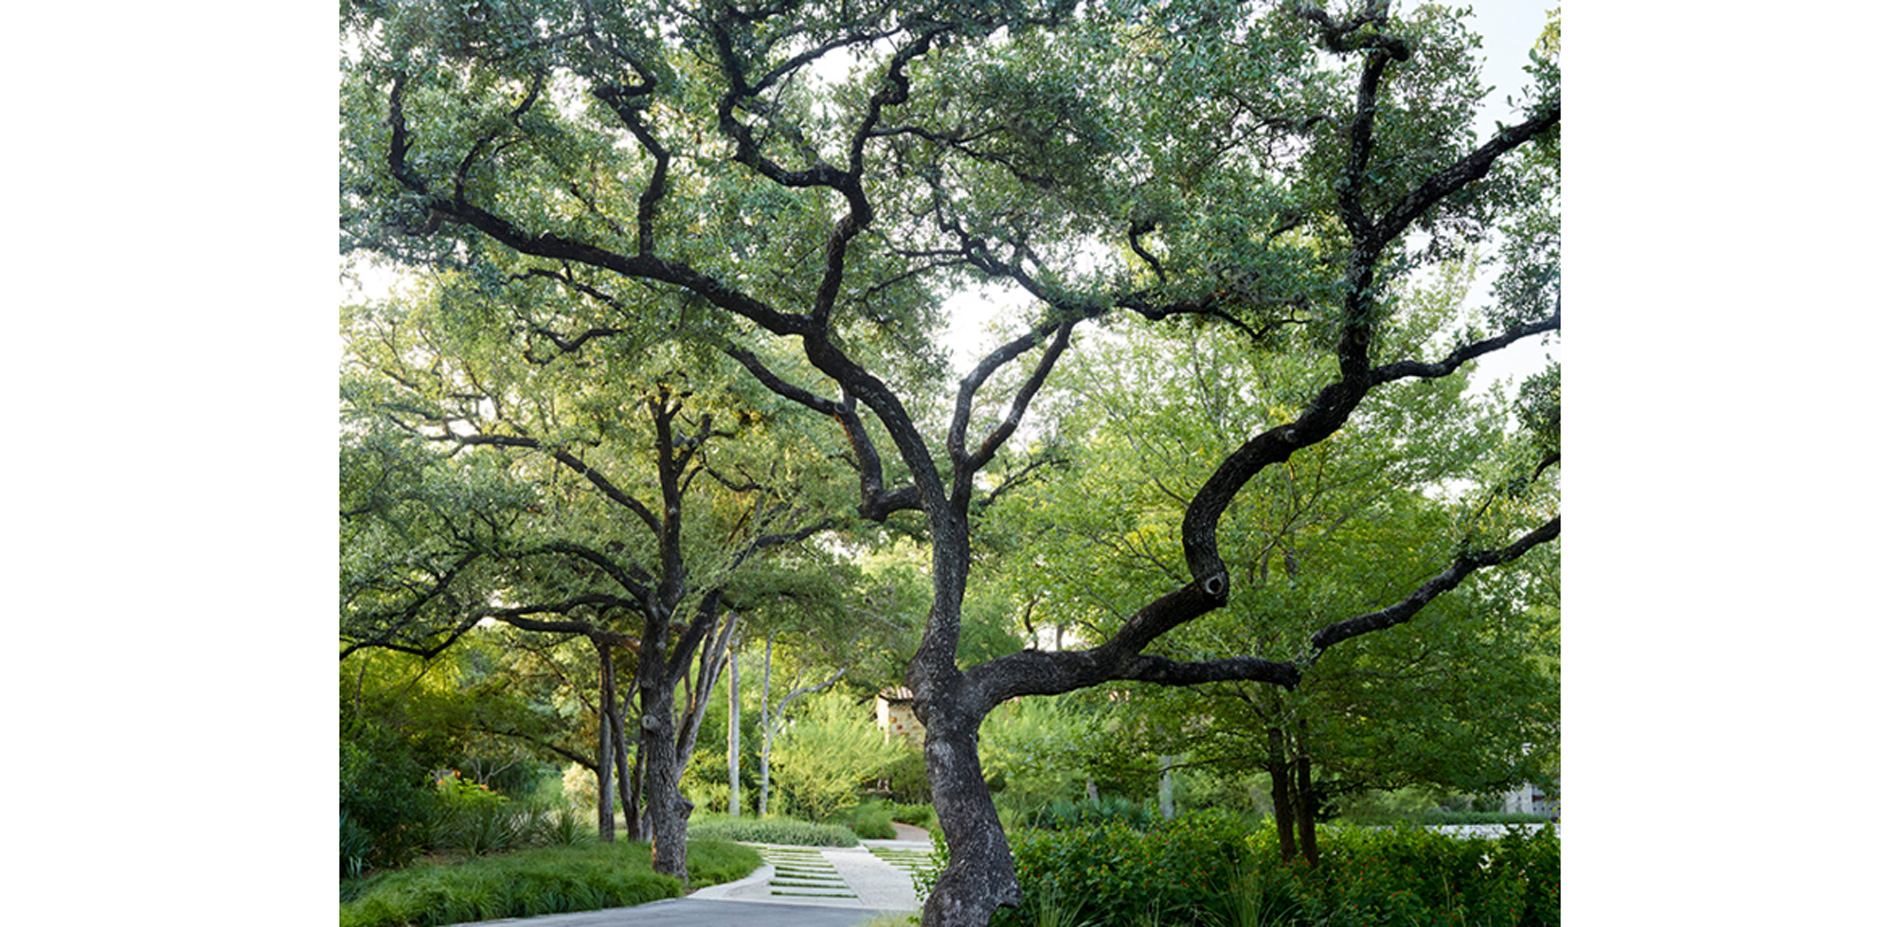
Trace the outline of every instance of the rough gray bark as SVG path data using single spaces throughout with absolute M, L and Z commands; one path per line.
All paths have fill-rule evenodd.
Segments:
M 741 750 L 741 731 L 740 680 L 736 664 L 728 656 L 729 687 L 728 698 L 729 703 L 728 720 L 728 754 L 729 816 L 736 818 L 742 815 L 742 786 L 740 770 Z
M 614 787 L 615 754 L 612 727 L 614 688 L 611 653 L 605 645 L 599 645 L 600 670 L 599 675 L 598 760 L 595 770 L 597 778 L 597 819 L 599 840 L 612 843 L 615 834 Z

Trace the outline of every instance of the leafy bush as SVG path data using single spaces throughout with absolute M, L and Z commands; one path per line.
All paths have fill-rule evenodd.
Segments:
M 1327 910 L 1347 912 L 1347 919 L 1377 925 L 1389 921 L 1434 923 L 1517 924 L 1523 908 L 1524 881 L 1514 869 L 1489 865 L 1489 857 L 1494 848 L 1488 840 L 1468 840 L 1419 828 L 1405 827 L 1383 830 L 1342 829 L 1329 833 L 1323 855 L 1324 871 L 1320 895 Z
M 860 845 L 850 828 L 839 825 L 825 825 L 787 819 L 717 818 L 689 821 L 689 835 L 696 838 L 713 838 L 744 842 L 812 846 L 850 847 Z
M 562 792 L 567 802 L 573 807 L 587 809 L 597 808 L 598 802 L 598 778 L 592 770 L 575 763 L 566 767 L 562 777 Z
M 1551 927 L 1560 923 L 1560 898 L 1561 864 L 1560 840 L 1553 828 L 1546 827 L 1533 832 L 1515 828 L 1489 843 L 1493 846 L 1489 865 L 1513 871 L 1523 883 L 1523 911 L 1518 923 L 1524 927 Z
M 1055 896 L 1074 907 L 1064 913 L 1095 925 L 1142 924 L 1157 916 L 1165 923 L 1187 923 L 1214 904 L 1245 841 L 1248 828 L 1237 818 L 1207 812 L 1139 831 L 1124 821 L 1059 830 L 1036 829 L 1017 833 L 1013 846 L 1025 898 L 1022 908 L 1005 912 L 992 922 L 1003 927 L 1029 927 L 1045 905 L 1044 895 Z
M 773 777 L 789 807 L 815 820 L 828 820 L 857 803 L 863 781 L 895 762 L 906 749 L 901 744 L 888 742 L 867 713 L 844 690 L 829 690 L 812 700 L 772 753 Z
M 892 824 L 891 812 L 881 803 L 874 802 L 861 805 L 851 813 L 850 828 L 858 837 L 866 839 L 892 839 L 896 837 L 896 832 Z
M 928 829 L 938 828 L 938 820 L 933 806 L 926 803 L 916 803 L 914 804 L 894 804 L 889 806 L 890 817 L 894 821 Z
M 891 800 L 902 805 L 928 804 L 930 796 L 923 754 L 920 750 L 906 749 L 884 768 L 883 774 L 888 790 L 888 795 Z
M 1559 923 L 1559 840 L 1549 828 L 1531 836 L 1519 831 L 1498 840 L 1464 839 L 1417 828 L 1382 830 L 1328 828 L 1323 835 L 1321 865 L 1279 863 L 1274 833 L 1255 829 L 1250 819 L 1206 811 L 1141 831 L 1123 822 L 1058 830 L 1029 830 L 1011 835 L 1025 900 L 1021 908 L 999 912 L 992 923 L 1001 927 L 1031 927 L 1045 914 L 1106 927 L 1163 923 L 1193 927 L 1284 925 L 1288 927 L 1364 927 L 1397 924 L 1551 927 Z
M 423 866 L 382 874 L 359 886 L 347 886 L 340 916 L 340 927 L 418 927 L 634 905 L 681 895 L 679 881 L 651 872 L 649 846 L 643 843 L 593 844 L 583 846 L 543 849 L 481 859 L 454 866 Z M 695 841 L 688 844 L 688 865 L 695 887 L 739 879 L 757 868 L 761 861 L 756 851 L 724 841 Z
M 340 823 L 340 873 L 345 876 L 358 875 L 370 868 L 396 868 L 411 861 L 429 842 L 429 821 L 435 805 L 426 769 L 396 732 L 373 724 L 346 724 L 340 744 L 339 787 Z

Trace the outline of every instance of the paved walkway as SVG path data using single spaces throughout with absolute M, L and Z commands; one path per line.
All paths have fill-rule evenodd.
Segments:
M 513 923 L 533 927 L 855 927 L 884 913 L 905 914 L 921 909 L 911 879 L 911 871 L 926 862 L 933 848 L 924 830 L 898 824 L 899 840 L 862 840 L 863 846 L 848 848 L 795 847 L 752 844 L 768 862 L 745 879 L 701 889 L 687 896 L 631 907 L 479 922 L 486 927 Z

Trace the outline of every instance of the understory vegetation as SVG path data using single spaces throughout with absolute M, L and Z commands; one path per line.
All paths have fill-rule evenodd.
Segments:
M 682 895 L 684 891 L 678 880 L 652 872 L 648 844 L 620 842 L 530 849 L 507 854 L 432 865 L 418 865 L 343 883 L 340 927 L 418 927 L 636 905 Z M 758 852 L 725 840 L 697 839 L 688 842 L 687 853 L 695 888 L 743 878 L 761 864 Z
M 764 819 L 707 817 L 689 822 L 689 836 L 700 838 L 713 838 L 744 842 L 812 846 L 845 847 L 857 846 L 860 841 L 850 828 L 834 824 L 819 824 L 791 819 L 771 818 Z
M 1262 829 L 1244 817 L 1208 813 L 1139 829 L 1120 822 L 1056 830 L 1017 830 L 1010 839 L 1025 897 L 1022 907 L 998 911 L 993 927 L 1063 924 L 1072 927 L 1116 927 L 1161 924 L 1183 927 L 1284 927 L 1424 924 L 1502 927 L 1543 927 L 1560 923 L 1560 841 L 1553 829 L 1513 829 L 1497 839 L 1463 839 L 1420 828 L 1325 828 L 1319 865 L 1278 860 L 1271 823 Z

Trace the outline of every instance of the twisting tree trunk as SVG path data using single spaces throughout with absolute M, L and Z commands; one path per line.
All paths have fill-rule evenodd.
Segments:
M 977 730 L 982 717 L 939 709 L 926 724 L 925 742 L 926 770 L 933 802 L 948 845 L 960 848 L 949 856 L 936 888 L 923 905 L 924 924 L 955 925 L 987 924 L 997 906 L 1021 904 L 1021 894 L 1007 842 L 991 795 L 983 777 L 977 750 Z
M 674 686 L 655 678 L 652 685 L 642 685 L 641 716 L 645 788 L 647 800 L 644 818 L 652 832 L 654 872 L 685 880 L 687 876 L 685 847 L 686 824 L 693 806 L 680 791 L 671 771 L 682 765 L 677 757 Z

